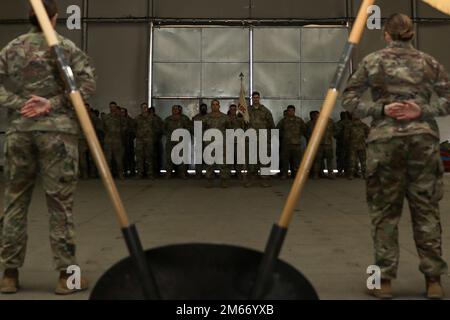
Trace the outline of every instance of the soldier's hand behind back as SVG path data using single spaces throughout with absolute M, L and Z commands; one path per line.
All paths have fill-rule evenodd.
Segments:
M 33 95 L 25 104 L 21 111 L 22 116 L 29 118 L 37 117 L 41 116 L 46 115 L 51 112 L 51 104 L 49 100 L 45 98 Z

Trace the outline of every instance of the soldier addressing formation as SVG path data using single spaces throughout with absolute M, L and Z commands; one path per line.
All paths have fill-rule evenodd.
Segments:
M 200 98 L 196 107 L 185 106 L 187 111 L 171 98 L 171 105 L 156 108 L 146 103 L 125 106 L 108 98 L 102 108 L 109 109 L 108 113 L 100 112 L 92 99 L 96 89 L 96 72 L 88 56 L 71 41 L 58 34 L 62 49 L 86 103 L 86 108 L 109 165 L 120 186 L 180 184 L 207 186 L 209 192 L 226 195 L 230 190 L 213 189 L 217 176 L 219 188 L 225 189 L 239 183 L 241 192 L 252 193 L 246 189 L 258 184 L 258 192 L 272 192 L 271 186 L 283 188 L 290 185 L 300 171 L 305 172 L 312 185 L 332 188 L 340 183 L 350 185 L 365 182 L 375 264 L 381 271 L 380 287 L 370 290 L 369 294 L 381 299 L 393 298 L 392 281 L 397 278 L 399 262 L 399 225 L 405 197 L 409 205 L 415 244 L 420 261 L 419 268 L 424 277 L 427 298 L 442 299 L 444 294 L 441 277 L 449 272 L 443 256 L 441 221 L 439 203 L 444 193 L 444 170 L 440 152 L 440 136 L 436 118 L 450 115 L 450 83 L 444 67 L 433 57 L 412 47 L 415 31 L 413 22 L 407 15 L 396 13 L 387 18 L 382 31 L 387 47 L 366 56 L 359 64 L 347 84 L 342 96 L 342 111 L 337 122 L 327 117 L 328 113 L 310 108 L 305 100 L 300 107 L 293 104 L 275 107 L 262 99 L 260 91 L 253 91 L 248 109 L 241 75 L 241 97 L 236 102 L 227 97 L 228 114 L 221 112 L 221 100 L 210 97 Z M 77 288 L 68 287 L 69 266 L 77 266 L 74 218 L 74 194 L 78 181 L 100 178 L 89 149 L 89 145 L 67 94 L 55 60 L 50 51 L 34 11 L 29 10 L 31 30 L 11 41 L 0 52 L 0 107 L 7 110 L 7 126 L 4 153 L 4 207 L 0 214 L 0 265 L 4 271 L 0 286 L 1 293 L 10 294 L 20 291 L 19 270 L 24 265 L 27 242 L 27 217 L 34 187 L 38 178 L 42 180 L 49 217 L 50 241 L 54 265 L 59 274 L 54 292 L 59 295 L 68 295 L 88 288 L 88 281 L 83 275 Z M 220 160 L 213 163 L 206 161 L 175 164 L 173 152 L 179 142 L 174 140 L 177 130 L 194 134 L 199 127 L 203 135 L 208 130 L 221 133 L 224 137 L 222 146 L 210 157 Z M 274 179 L 275 173 L 263 174 L 264 164 L 258 156 L 255 164 L 250 161 L 250 151 L 258 154 L 264 145 L 273 157 L 271 130 L 279 133 L 279 182 Z M 255 144 L 249 143 L 250 135 L 246 136 L 240 149 L 237 134 L 232 144 L 225 144 L 226 131 L 241 132 L 268 130 L 267 142 L 257 134 Z M 199 143 L 195 140 L 191 146 L 192 158 L 208 153 L 217 142 L 213 139 Z M 42 0 L 54 28 L 58 18 L 57 0 Z M 192 171 L 194 179 L 201 179 L 205 171 L 206 183 L 156 180 L 160 177 L 188 179 Z M 318 145 L 315 156 L 305 157 L 305 142 Z M 312 160 L 311 170 L 300 170 L 303 158 Z M 245 150 L 244 163 L 238 163 L 238 150 Z M 324 124 L 323 137 L 312 133 Z M 226 155 L 234 151 L 234 163 L 229 163 Z M 372 95 L 368 102 L 362 97 L 368 90 Z M 202 101 L 211 101 L 210 108 Z M 231 179 L 233 171 L 236 180 Z

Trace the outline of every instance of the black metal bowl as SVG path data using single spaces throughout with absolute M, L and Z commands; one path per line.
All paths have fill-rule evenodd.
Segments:
M 263 254 L 257 251 L 235 246 L 210 244 L 181 244 L 152 249 L 145 252 L 148 263 L 151 267 L 162 299 L 167 300 L 246 300 L 250 295 Z M 130 258 L 125 258 L 110 268 L 97 282 L 90 296 L 90 300 L 138 300 L 143 299 L 141 288 Z M 315 290 L 308 280 L 298 271 L 287 263 L 279 260 L 276 265 L 271 283 L 264 298 L 268 300 L 317 300 L 318 296 Z

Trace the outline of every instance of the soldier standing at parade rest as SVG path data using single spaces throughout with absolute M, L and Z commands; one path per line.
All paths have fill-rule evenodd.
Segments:
M 159 177 L 161 173 L 161 170 L 163 166 L 163 149 L 162 138 L 164 131 L 164 122 L 159 115 L 156 114 L 156 110 L 154 106 L 149 108 L 149 113 L 153 116 L 156 123 L 157 131 L 157 135 L 155 136 L 154 147 L 153 161 L 154 165 L 154 176 Z M 141 109 L 144 104 L 147 108 L 149 106 L 145 103 L 141 104 Z
M 264 129 L 268 130 L 268 142 L 267 140 L 268 148 L 269 153 L 270 151 L 270 130 L 275 129 L 275 125 L 272 114 L 270 110 L 260 103 L 260 93 L 255 91 L 252 95 L 253 104 L 248 108 L 249 116 L 249 120 L 248 128 L 255 129 L 257 132 L 258 140 L 257 144 L 259 150 L 259 130 Z M 271 185 L 269 181 L 271 177 L 267 176 L 259 175 L 258 172 L 261 168 L 261 164 L 258 157 L 257 164 L 247 164 L 248 172 L 245 178 L 244 187 L 250 187 L 253 179 L 254 181 L 258 176 L 261 180 L 261 187 L 270 187 Z
M 296 173 L 298 170 L 302 156 L 301 144 L 302 142 L 302 136 L 306 136 L 306 125 L 303 120 L 295 115 L 295 106 L 289 105 L 287 108 L 287 114 L 278 124 L 276 128 L 280 130 L 281 142 L 281 149 L 280 158 L 282 165 L 281 179 L 284 180 L 288 178 L 288 170 L 291 169 L 292 176 L 295 177 Z
M 192 120 L 195 122 L 198 121 L 198 122 L 202 122 L 202 131 L 204 134 L 204 122 L 208 113 L 208 108 L 206 104 L 204 103 L 202 103 L 199 108 L 199 112 L 198 114 L 194 116 Z M 202 172 L 204 168 L 204 165 L 202 164 L 196 164 L 195 167 L 195 174 L 198 179 L 200 179 L 202 176 Z
M 147 104 L 143 104 L 141 107 L 141 113 L 134 121 L 136 136 L 136 160 L 138 173 L 138 177 L 142 180 L 146 176 L 151 179 L 154 179 L 154 154 L 155 140 L 159 133 L 158 125 L 155 116 L 150 114 Z
M 5 188 L 4 211 L 0 216 L 0 264 L 5 271 L 0 287 L 1 293 L 16 293 L 19 288 L 19 269 L 23 266 L 27 242 L 27 214 L 37 176 L 41 177 L 46 197 L 50 222 L 50 241 L 54 259 L 54 264 L 59 273 L 59 277 L 55 291 L 56 294 L 70 294 L 87 288 L 87 280 L 82 276 L 79 288 L 72 289 L 67 286 L 67 280 L 70 275 L 67 271 L 68 266 L 77 265 L 73 212 L 74 194 L 78 178 L 78 125 L 75 113 L 69 101 L 55 61 L 51 53 L 38 23 L 35 13 L 31 9 L 29 16 L 33 27 L 29 32 L 16 38 L 0 51 L 0 105 L 8 110 L 8 126 L 5 144 Z M 95 72 L 87 56 L 71 41 L 57 34 L 61 48 L 71 67 L 84 99 L 88 99 L 95 91 Z M 57 21 L 57 6 L 55 0 L 44 0 L 43 3 L 54 28 Z
M 338 175 L 343 177 L 345 173 L 348 173 L 349 157 L 349 142 L 345 139 L 344 134 L 348 128 L 351 123 L 351 115 L 345 111 L 340 113 L 340 119 L 335 125 L 334 135 L 336 142 L 336 158 Z
M 110 167 L 116 169 L 116 173 L 119 179 L 124 180 L 123 159 L 124 151 L 123 138 L 126 125 L 125 118 L 121 114 L 120 108 L 115 101 L 109 104 L 110 108 L 110 113 L 105 115 L 102 121 L 104 134 L 105 134 L 104 149 L 105 147 L 105 156 L 108 162 Z
M 240 129 L 245 130 L 246 126 L 242 114 L 238 113 L 237 112 L 237 105 L 232 103 L 229 107 L 228 115 L 230 120 L 231 128 L 235 130 L 236 130 Z M 237 140 L 234 143 L 234 164 L 230 166 L 230 169 L 236 171 L 236 177 L 241 180 L 243 179 L 244 175 L 243 171 L 245 170 L 245 164 L 238 164 L 237 144 Z
M 375 264 L 381 268 L 381 289 L 370 290 L 377 298 L 392 298 L 391 280 L 396 278 L 399 259 L 398 226 L 405 196 L 408 200 L 413 227 L 414 237 L 420 261 L 419 269 L 425 276 L 427 297 L 441 299 L 444 295 L 439 276 L 448 273 L 447 263 L 442 258 L 442 240 L 439 207 L 439 202 L 443 196 L 443 167 L 439 151 L 439 137 L 438 126 L 432 115 L 443 113 L 437 107 L 434 113 L 430 102 L 433 92 L 446 103 L 442 108 L 448 112 L 448 101 L 450 97 L 450 85 L 447 74 L 441 64 L 429 55 L 415 49 L 411 43 L 414 36 L 414 24 L 408 16 L 401 14 L 394 14 L 387 19 L 383 30 L 387 47 L 368 55 L 364 58 L 351 78 L 343 95 L 343 107 L 356 116 L 362 118 L 369 116 L 373 118 L 367 143 L 367 199 L 369 208 L 375 252 Z M 371 90 L 373 102 L 365 103 L 360 99 L 367 90 Z
M 366 174 L 366 140 L 368 136 L 370 130 L 368 126 L 355 116 L 353 116 L 350 125 L 346 128 L 345 139 L 348 143 L 348 154 L 349 152 L 348 161 L 348 167 L 347 178 L 351 181 L 354 177 L 358 170 L 358 163 L 361 167 L 361 175 L 365 180 Z
M 211 102 L 211 112 L 205 117 L 204 124 L 205 130 L 214 129 L 219 130 L 222 134 L 224 138 L 222 142 L 223 143 L 222 148 L 223 152 L 222 159 L 222 163 L 210 165 L 207 166 L 206 175 L 207 180 L 208 178 L 208 183 L 207 187 L 209 188 L 213 187 L 214 171 L 216 167 L 220 171 L 221 185 L 222 188 L 228 188 L 227 181 L 229 178 L 229 170 L 226 164 L 226 151 L 225 144 L 226 130 L 231 128 L 231 123 L 229 117 L 225 114 L 220 111 L 220 102 L 215 99 Z

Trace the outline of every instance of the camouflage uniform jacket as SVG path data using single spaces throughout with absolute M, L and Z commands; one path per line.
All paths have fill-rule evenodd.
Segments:
M 248 109 L 250 121 L 249 123 L 249 127 L 257 130 L 260 129 L 273 129 L 275 128 L 275 124 L 270 110 L 268 109 L 263 105 L 253 105 Z
M 347 140 L 350 147 L 357 149 L 361 149 L 365 148 L 366 140 L 368 136 L 370 130 L 368 126 L 360 120 L 356 120 L 351 120 L 351 125 L 349 126 L 344 134 L 344 138 L 346 142 Z
M 57 64 L 50 51 L 43 34 L 34 28 L 27 33 L 18 37 L 7 45 L 0 53 L 0 106 L 8 109 L 7 119 L 8 127 L 7 132 L 50 131 L 78 134 L 78 124 L 75 113 L 65 93 L 65 87 L 58 70 Z M 86 54 L 76 47 L 74 43 L 62 36 L 58 35 L 64 54 L 73 71 L 82 95 L 87 100 L 94 92 L 96 87 L 95 72 Z M 35 118 L 26 118 L 20 115 L 20 110 L 33 94 L 50 100 L 52 110 L 48 115 Z
M 450 87 L 448 76 L 441 65 L 432 57 L 413 48 L 410 42 L 394 41 L 386 48 L 373 53 L 365 57 L 351 78 L 343 95 L 343 107 L 360 118 L 372 116 L 372 122 L 368 142 L 390 138 L 394 136 L 405 136 L 419 134 L 429 134 L 439 139 L 439 132 L 437 124 L 431 116 L 448 114 L 450 95 Z M 391 102 L 413 99 L 424 110 L 422 115 L 418 120 L 407 122 L 400 122 L 383 115 L 383 106 Z M 444 104 L 440 108 L 429 104 L 434 91 Z M 360 98 L 369 87 L 371 91 L 373 102 L 369 103 L 363 103 Z
M 306 125 L 302 119 L 296 116 L 292 117 L 286 116 L 278 123 L 277 127 L 280 131 L 280 137 L 282 137 L 282 143 L 286 145 L 287 144 L 300 145 L 302 141 L 301 137 L 302 135 L 306 137 L 307 132 Z
M 124 132 L 126 128 L 126 119 L 122 117 L 122 116 L 118 114 L 114 114 L 110 113 L 110 114 L 105 115 L 103 119 L 103 130 L 106 138 L 112 139 L 119 140 L 121 141 L 124 135 Z
M 225 135 L 227 129 L 232 129 L 232 125 L 229 117 L 225 114 L 221 112 L 217 112 L 219 113 L 211 113 L 206 116 L 204 123 L 204 128 L 205 130 L 212 129 L 217 129 L 219 130 Z
M 245 122 L 242 116 L 237 116 L 239 115 L 233 116 L 230 115 L 228 116 L 230 120 L 231 128 L 236 130 L 237 129 L 241 129 L 245 130 L 245 126 L 246 128 Z
M 137 116 L 135 120 L 135 126 L 136 138 L 142 140 L 155 140 L 155 139 L 160 133 L 160 129 L 155 116 L 149 114 L 149 115 L 145 116 L 141 114 L 141 115 Z
M 164 134 L 165 134 L 167 138 L 167 142 L 169 142 L 171 137 L 174 130 L 182 128 L 184 129 L 191 130 L 191 122 L 187 116 L 179 115 L 180 116 L 176 116 L 170 115 L 172 116 L 167 117 L 164 122 Z
M 348 119 L 344 119 L 346 120 L 339 120 L 336 124 L 335 122 L 334 131 L 334 136 L 337 141 L 338 144 L 345 144 L 347 141 L 344 136 L 345 131 L 347 130 L 350 125 L 351 125 L 352 121 Z

